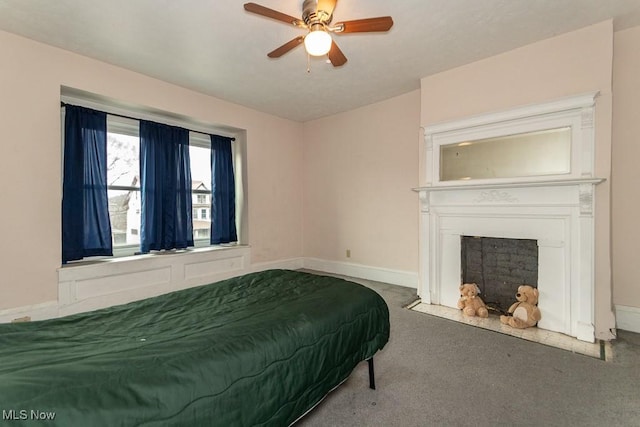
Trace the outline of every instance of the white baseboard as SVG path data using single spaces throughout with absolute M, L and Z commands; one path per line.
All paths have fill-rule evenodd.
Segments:
M 304 268 L 324 272 L 343 275 L 407 287 L 413 288 L 417 289 L 419 278 L 418 273 L 406 271 L 389 269 L 358 264 L 312 258 L 304 258 Z
M 633 332 L 640 333 L 640 308 L 620 305 L 615 305 L 616 323 L 616 328 L 619 329 Z

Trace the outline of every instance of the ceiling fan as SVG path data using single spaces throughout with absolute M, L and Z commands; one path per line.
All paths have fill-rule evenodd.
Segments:
M 302 7 L 302 20 L 252 2 L 243 5 L 246 11 L 274 19 L 300 28 L 307 29 L 308 33 L 304 36 L 299 36 L 268 53 L 269 58 L 278 58 L 304 42 L 308 54 L 314 56 L 328 55 L 328 59 L 334 67 L 342 66 L 347 62 L 347 58 L 332 39 L 330 33 L 339 34 L 361 32 L 384 32 L 389 30 L 393 24 L 392 18 L 388 16 L 354 20 L 341 22 L 331 25 L 334 9 L 338 0 L 304 0 Z

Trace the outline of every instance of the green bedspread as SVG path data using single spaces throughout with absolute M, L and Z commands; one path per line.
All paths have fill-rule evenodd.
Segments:
M 287 426 L 312 407 L 349 375 L 358 363 L 370 357 L 385 345 L 389 337 L 388 307 L 380 296 L 366 287 L 340 279 L 286 270 L 271 270 L 97 311 L 44 321 L 0 325 L 0 425 L 121 426 L 139 425 L 150 426 L 237 426 L 260 425 Z M 41 421 L 54 416 L 54 421 Z

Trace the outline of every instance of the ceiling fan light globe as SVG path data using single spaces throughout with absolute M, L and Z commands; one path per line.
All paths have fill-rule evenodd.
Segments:
M 308 54 L 314 56 L 321 56 L 325 55 L 330 51 L 332 43 L 332 39 L 329 33 L 323 30 L 315 30 L 310 32 L 306 36 L 304 40 L 305 48 Z

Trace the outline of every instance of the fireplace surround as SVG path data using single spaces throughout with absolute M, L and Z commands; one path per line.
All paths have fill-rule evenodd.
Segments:
M 539 305 L 542 315 L 539 328 L 564 334 L 589 342 L 594 342 L 594 187 L 603 180 L 594 176 L 594 113 L 596 92 L 544 103 L 425 127 L 425 185 L 415 189 L 420 195 L 420 279 L 418 293 L 423 303 L 456 308 L 459 286 L 462 280 L 461 238 L 465 236 L 535 240 L 538 248 L 538 275 Z M 477 140 L 542 131 L 557 128 L 570 128 L 570 158 L 568 170 L 564 173 L 533 176 L 442 180 L 440 172 L 442 147 L 470 144 Z

